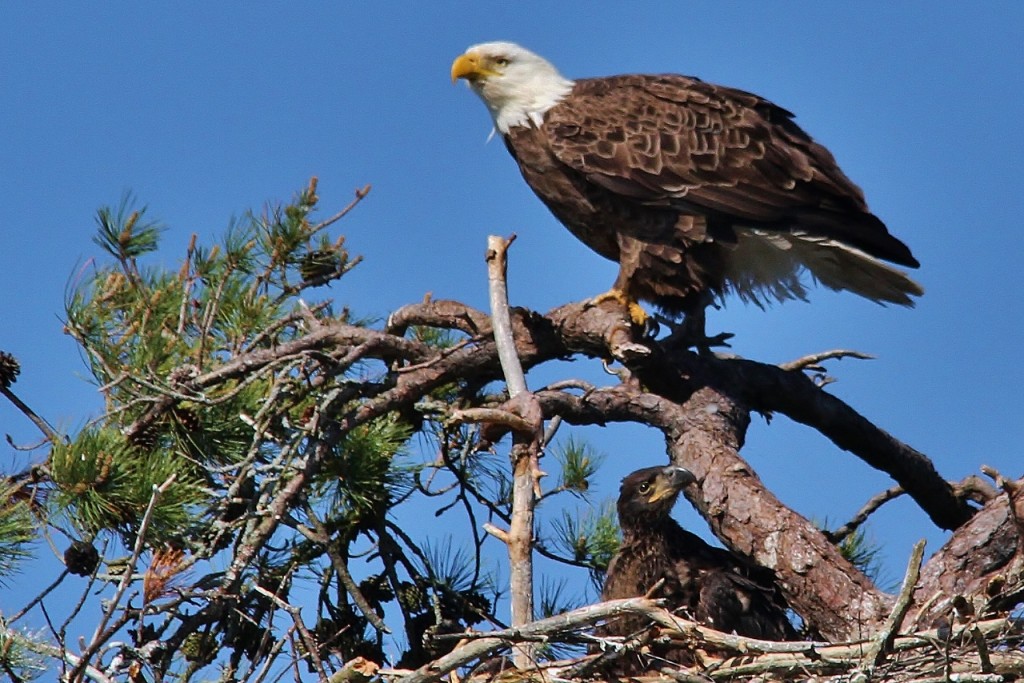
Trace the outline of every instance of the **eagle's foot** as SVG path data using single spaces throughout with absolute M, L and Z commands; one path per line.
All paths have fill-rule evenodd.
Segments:
M 728 340 L 736 335 L 725 331 L 708 337 L 705 330 L 706 324 L 704 309 L 698 311 L 685 314 L 682 324 L 670 325 L 672 331 L 667 340 L 670 344 L 686 348 L 694 348 L 700 355 L 712 354 L 712 347 L 730 347 Z
M 630 320 L 633 325 L 646 332 L 650 324 L 654 322 L 653 320 L 640 305 L 636 300 L 631 297 L 624 291 L 613 287 L 608 291 L 595 297 L 588 302 L 588 307 L 593 306 L 597 306 L 606 301 L 614 301 L 622 305 L 626 308 Z

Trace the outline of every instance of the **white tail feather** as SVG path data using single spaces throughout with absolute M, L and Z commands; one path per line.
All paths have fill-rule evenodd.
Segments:
M 762 307 L 773 300 L 807 299 L 807 291 L 802 281 L 803 272 L 808 271 L 814 280 L 833 290 L 847 290 L 880 304 L 892 303 L 910 307 L 915 304 L 911 297 L 923 295 L 923 289 L 904 272 L 860 250 L 829 238 L 797 232 L 784 233 L 752 228 L 742 228 L 737 231 L 737 243 L 727 259 L 726 286 L 743 300 Z

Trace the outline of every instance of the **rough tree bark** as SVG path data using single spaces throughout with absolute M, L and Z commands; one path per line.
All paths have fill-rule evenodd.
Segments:
M 1005 494 L 992 500 L 967 523 L 960 528 L 933 556 L 922 571 L 921 579 L 914 593 L 913 605 L 904 622 L 906 628 L 927 628 L 942 618 L 949 618 L 955 602 L 959 619 L 966 619 L 1009 610 L 1024 600 L 1024 479 L 1013 482 L 1004 482 L 997 476 Z

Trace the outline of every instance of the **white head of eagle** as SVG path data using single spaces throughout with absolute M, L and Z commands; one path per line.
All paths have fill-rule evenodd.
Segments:
M 564 98 L 572 89 L 574 82 L 562 76 L 550 62 L 514 43 L 498 41 L 478 44 L 470 47 L 452 64 L 451 75 L 453 82 L 462 77 L 485 103 L 492 116 L 496 129 L 505 135 L 512 126 L 525 125 L 528 120 L 539 125 L 545 112 Z

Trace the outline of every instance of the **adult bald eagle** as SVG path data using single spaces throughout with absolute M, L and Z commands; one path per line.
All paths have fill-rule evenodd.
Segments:
M 465 79 L 484 102 L 528 184 L 553 213 L 581 242 L 621 266 L 612 290 L 598 299 L 613 297 L 628 305 L 635 322 L 646 318 L 636 301 L 649 301 L 669 314 L 701 314 L 713 296 L 734 292 L 742 299 L 762 305 L 772 300 L 806 299 L 802 271 L 833 290 L 848 290 L 876 302 L 910 306 L 924 290 L 903 272 L 884 261 L 915 268 L 920 263 L 867 207 L 861 190 L 839 169 L 832 155 L 799 127 L 790 112 L 754 94 L 678 75 L 624 75 L 573 81 L 562 76 L 547 60 L 511 42 L 490 42 L 471 47 L 452 64 L 452 80 Z
M 762 639 L 781 640 L 796 638 L 796 633 L 787 616 L 785 603 L 771 571 L 748 563 L 728 551 L 713 547 L 683 528 L 671 518 L 670 513 L 682 488 L 695 480 L 694 475 L 683 467 L 648 467 L 635 471 L 623 479 L 617 504 L 618 515 L 623 537 L 621 546 L 609 565 L 602 594 L 604 600 L 645 595 L 662 582 L 652 595 L 666 599 L 667 608 L 724 632 Z M 625 617 L 607 623 L 601 632 L 606 635 L 626 635 L 640 631 L 646 624 L 641 617 Z

